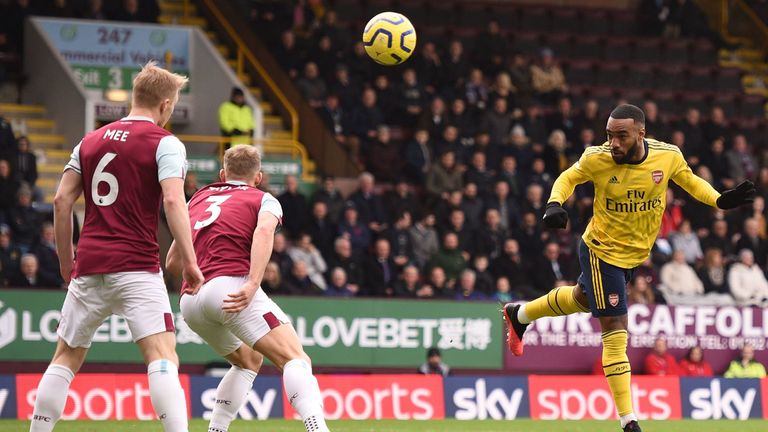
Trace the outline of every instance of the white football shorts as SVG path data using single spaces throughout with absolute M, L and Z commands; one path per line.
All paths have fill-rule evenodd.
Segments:
M 173 316 L 165 283 L 161 273 L 137 272 L 119 272 L 113 273 L 81 276 L 71 280 L 63 306 L 57 332 L 60 338 L 71 347 L 90 347 L 93 336 L 100 325 L 113 313 L 126 319 L 134 342 L 154 334 L 175 331 Z
M 222 310 L 225 299 L 229 298 L 228 294 L 238 292 L 245 281 L 247 277 L 235 277 L 223 276 L 212 279 L 203 285 L 196 295 L 182 295 L 180 306 L 183 317 L 188 326 L 207 342 L 218 354 L 225 356 L 235 351 L 244 343 L 250 347 L 272 330 L 280 325 L 289 323 L 288 317 L 275 302 L 271 300 L 263 290 L 259 289 L 246 309 L 238 313 L 229 313 Z

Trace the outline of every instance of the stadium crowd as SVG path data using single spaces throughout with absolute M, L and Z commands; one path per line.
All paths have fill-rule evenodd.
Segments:
M 516 51 L 493 19 L 473 42 L 485 49 L 468 52 L 459 38 L 438 44 L 426 39 L 406 64 L 391 68 L 378 67 L 366 55 L 360 41 L 348 50 L 346 41 L 353 40 L 333 10 L 316 1 L 295 9 L 273 2 L 257 2 L 252 11 L 254 27 L 274 49 L 275 56 L 336 137 L 365 170 L 354 193 L 343 197 L 329 176 L 313 196 L 301 196 L 295 178 L 287 180 L 287 191 L 279 197 L 286 214 L 283 233 L 279 234 L 265 284 L 271 292 L 290 294 L 363 295 L 400 297 L 513 300 L 534 298 L 561 284 L 573 284 L 577 276 L 576 242 L 592 214 L 592 189 L 583 184 L 565 205 L 573 223 L 564 231 L 547 231 L 539 224 L 554 178 L 575 161 L 587 146 L 602 144 L 607 113 L 614 107 L 591 100 L 574 107 L 565 75 L 553 50 L 543 46 L 535 59 Z M 637 270 L 628 290 L 632 302 L 687 304 L 764 304 L 768 298 L 765 195 L 768 191 L 768 153 L 765 146 L 737 130 L 718 105 L 705 114 L 692 107 L 681 113 L 661 113 L 652 99 L 644 102 L 647 136 L 680 146 L 693 170 L 720 191 L 748 178 L 756 182 L 760 195 L 753 206 L 728 213 L 702 206 L 677 188 L 669 189 L 661 233 L 650 258 Z

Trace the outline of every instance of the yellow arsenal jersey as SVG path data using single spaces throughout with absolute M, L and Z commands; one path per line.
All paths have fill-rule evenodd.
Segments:
M 554 184 L 549 202 L 563 203 L 573 193 L 575 186 L 589 181 L 593 182 L 595 191 L 593 215 L 583 236 L 588 247 L 603 261 L 622 268 L 635 268 L 647 258 L 658 234 L 665 205 L 666 190 L 671 179 L 696 199 L 714 207 L 720 194 L 707 182 L 694 174 L 677 146 L 646 138 L 645 143 L 645 158 L 636 163 L 618 164 L 613 160 L 608 143 L 586 149 L 579 160 L 559 176 Z

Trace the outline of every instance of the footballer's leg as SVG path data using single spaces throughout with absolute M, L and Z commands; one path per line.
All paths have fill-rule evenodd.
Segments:
M 322 398 L 317 380 L 313 374 L 310 360 L 303 350 L 295 331 L 290 324 L 283 324 L 274 328 L 265 336 L 259 339 L 254 345 L 254 349 L 262 353 L 279 368 L 283 371 L 283 382 L 290 403 L 296 410 L 302 419 L 307 432 L 325 432 L 329 431 L 324 418 Z
M 71 281 L 62 309 L 62 314 L 57 331 L 59 338 L 54 356 L 38 384 L 30 428 L 30 432 L 52 432 L 64 409 L 70 384 L 83 363 L 93 336 L 97 329 L 110 314 L 109 305 L 102 299 L 101 276 L 97 275 L 76 278 Z
M 220 382 L 216 389 L 214 406 L 209 424 L 208 432 L 227 432 L 230 425 L 235 419 L 239 410 L 244 404 L 263 361 L 263 355 L 242 343 L 238 349 L 224 357 L 232 364 L 230 368 Z
M 138 272 L 123 272 L 104 275 L 106 285 L 112 288 L 115 292 L 116 303 L 113 312 L 125 317 L 134 340 L 142 353 L 147 368 L 150 396 L 153 406 L 165 432 L 188 432 L 188 423 L 186 398 L 178 376 L 179 359 L 175 351 L 176 344 L 174 320 L 165 284 L 160 273 Z

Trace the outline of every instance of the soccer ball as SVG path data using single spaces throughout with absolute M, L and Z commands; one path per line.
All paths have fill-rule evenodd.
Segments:
M 364 47 L 368 55 L 379 64 L 390 66 L 400 64 L 409 58 L 415 48 L 417 39 L 415 29 L 407 17 L 395 12 L 383 12 L 373 17 L 367 24 L 362 35 Z

